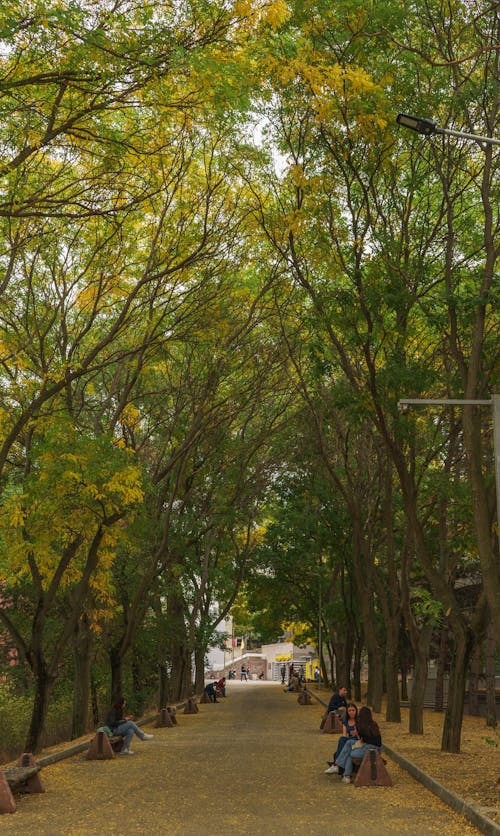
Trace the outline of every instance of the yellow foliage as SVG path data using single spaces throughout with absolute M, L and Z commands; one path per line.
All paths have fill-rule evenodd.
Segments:
M 285 0 L 273 0 L 265 9 L 263 13 L 263 20 L 273 28 L 278 28 L 291 17 L 291 12 Z
M 117 495 L 124 504 L 129 505 L 142 501 L 144 494 L 141 483 L 141 474 L 139 468 L 130 466 L 114 474 L 111 478 L 104 486 L 107 490 Z
M 120 417 L 120 421 L 123 426 L 133 428 L 137 426 L 139 422 L 140 418 L 140 413 L 138 409 L 131 404 L 127 404 L 123 410 Z
M 16 504 L 13 507 L 9 517 L 9 525 L 13 528 L 22 527 L 24 524 L 26 516 L 26 512 L 21 506 Z
M 298 164 L 290 165 L 289 172 L 293 180 L 297 186 L 302 187 L 306 187 L 308 180 L 301 165 Z
M 252 0 L 236 0 L 234 7 L 235 14 L 239 17 L 247 18 L 251 16 L 253 12 L 253 7 Z

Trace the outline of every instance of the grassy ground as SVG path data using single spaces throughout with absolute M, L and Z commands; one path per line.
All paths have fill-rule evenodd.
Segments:
M 495 730 L 487 726 L 484 718 L 464 715 L 460 754 L 444 753 L 440 751 L 444 713 L 425 710 L 424 721 L 424 734 L 420 736 L 410 735 L 408 731 L 408 709 L 402 709 L 402 724 L 386 723 L 382 714 L 376 717 L 381 727 L 383 740 L 400 754 L 417 765 L 447 788 L 466 800 L 480 806 L 487 816 L 500 825 L 500 727 Z

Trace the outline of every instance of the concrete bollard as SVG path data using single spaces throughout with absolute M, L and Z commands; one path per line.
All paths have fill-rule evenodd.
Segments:
M 375 750 L 368 750 L 364 755 L 356 777 L 354 782 L 354 786 L 359 787 L 380 786 L 385 787 L 394 786 L 379 752 Z
M 115 753 L 112 747 L 109 739 L 105 732 L 98 731 L 94 737 L 90 742 L 86 757 L 86 759 L 96 759 L 100 760 L 107 759 L 112 759 L 116 757 Z
M 2 770 L 0 770 L 0 813 L 14 813 L 16 810 L 16 805 L 10 787 Z
M 183 714 L 194 714 L 199 713 L 199 709 L 196 703 L 196 698 L 188 698 L 186 702 Z
M 173 727 L 174 723 L 168 709 L 163 707 L 159 713 L 155 726 L 156 728 L 165 727 Z
M 334 712 L 330 712 L 327 716 L 324 724 L 322 728 L 322 733 L 337 734 L 342 734 L 342 725 L 339 717 Z
M 27 779 L 23 787 L 23 791 L 30 793 L 41 793 L 45 792 L 40 777 L 39 773 L 38 773 Z M 37 765 L 33 753 L 22 753 L 18 759 L 17 764 L 18 767 L 34 767 Z

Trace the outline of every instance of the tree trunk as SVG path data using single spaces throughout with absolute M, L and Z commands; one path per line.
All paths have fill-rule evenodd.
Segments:
M 479 706 L 479 684 L 481 672 L 481 644 L 478 643 L 475 648 L 472 657 L 469 676 L 468 701 L 468 710 L 470 715 L 478 716 L 480 715 Z
M 98 727 L 100 723 L 99 712 L 99 704 L 98 699 L 97 688 L 95 678 L 91 668 L 90 678 L 91 696 L 92 714 L 93 726 L 94 728 Z
M 386 676 L 387 694 L 386 721 L 400 723 L 401 721 L 401 712 L 399 691 L 398 676 L 399 664 L 398 643 L 399 623 L 400 617 L 398 612 L 397 624 L 387 625 L 386 648 Z
M 402 659 L 403 664 L 401 666 L 401 700 L 407 703 L 408 699 L 408 687 L 407 676 L 406 663 L 406 659 Z
M 160 711 L 167 706 L 168 680 L 168 672 L 167 665 L 163 662 L 158 664 L 158 710 Z
M 382 662 L 380 650 L 377 646 L 377 649 L 368 649 L 368 687 L 367 702 L 371 705 L 372 709 L 375 713 L 380 713 L 382 705 Z
M 88 729 L 90 689 L 90 679 L 92 636 L 87 617 L 84 613 L 76 626 L 73 643 L 74 675 L 73 709 L 71 739 L 77 738 L 83 735 Z
M 350 684 L 349 669 L 346 664 L 346 643 L 343 632 L 344 624 L 337 633 L 335 644 L 335 665 L 336 679 L 335 679 L 337 688 L 345 686 L 349 691 Z M 343 635 L 339 635 L 340 632 Z
M 440 641 L 440 646 L 437 669 L 436 676 L 436 683 L 434 709 L 436 711 L 442 711 L 444 706 L 444 680 L 448 655 L 449 633 L 449 627 L 447 622 L 445 622 L 441 630 Z
M 184 602 L 181 594 L 174 589 L 168 594 L 167 607 L 167 633 L 169 637 L 169 654 L 171 665 L 171 699 L 176 702 L 192 694 L 191 661 L 191 649 L 188 642 L 187 633 L 187 626 L 184 609 Z
M 361 690 L 361 661 L 363 646 L 363 637 L 361 636 L 356 640 L 354 651 L 353 673 L 354 695 L 354 700 L 358 703 L 362 701 Z
M 194 653 L 195 665 L 195 682 L 194 686 L 196 694 L 202 694 L 205 684 L 204 679 L 205 655 L 205 648 L 197 646 Z
M 115 646 L 110 649 L 109 653 L 111 673 L 111 705 L 113 703 L 123 696 L 123 660 L 121 655 L 120 646 Z
M 486 722 L 488 726 L 495 727 L 497 723 L 495 675 L 495 652 L 494 629 L 493 621 L 489 623 L 487 631 L 485 661 L 486 687 Z
M 453 637 L 453 652 L 451 664 L 447 710 L 446 710 L 442 736 L 441 751 L 456 753 L 460 753 L 460 744 L 466 680 L 466 672 L 472 647 L 472 641 L 463 631 L 455 630 Z
M 410 700 L 409 723 L 409 730 L 410 734 L 423 734 L 423 716 L 424 700 L 427 681 L 428 667 L 427 662 L 429 645 L 432 632 L 432 626 L 428 624 L 422 628 L 418 642 L 414 648 L 414 662 L 412 691 Z
M 49 702 L 50 694 L 55 681 L 54 677 L 49 675 L 44 661 L 41 654 L 32 654 L 33 664 L 32 668 L 35 679 L 35 691 L 32 711 L 29 728 L 25 744 L 25 751 L 35 754 L 42 748 L 42 740 Z
M 140 655 L 134 651 L 131 665 L 133 689 L 134 693 L 134 709 L 137 715 L 143 715 L 146 700 L 145 689 L 144 691 L 141 659 Z

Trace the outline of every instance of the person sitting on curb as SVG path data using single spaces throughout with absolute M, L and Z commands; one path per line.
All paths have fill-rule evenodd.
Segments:
M 343 747 L 338 757 L 337 762 L 329 771 L 343 774 L 342 783 L 350 784 L 353 770 L 353 759 L 361 762 L 367 750 L 374 749 L 380 752 L 382 744 L 380 729 L 377 723 L 373 718 L 371 710 L 367 707 L 363 707 L 359 710 L 357 726 L 359 736 L 359 740 L 353 739 L 348 740 Z
M 353 703 L 349 703 L 347 706 L 347 715 L 343 723 L 343 734 L 339 737 L 336 751 L 333 757 L 333 761 L 329 762 L 329 768 L 325 770 L 326 775 L 337 772 L 337 770 L 332 768 L 337 764 L 337 759 L 346 742 L 351 739 L 359 739 L 359 736 L 357 728 L 357 719 L 358 713 L 357 706 Z
M 134 734 L 142 740 L 148 740 L 153 738 L 153 734 L 148 734 L 142 731 L 135 723 L 133 715 L 128 715 L 124 716 L 124 711 L 126 702 L 124 698 L 120 697 L 113 704 L 106 717 L 105 724 L 112 732 L 116 736 L 122 736 L 125 740 L 120 754 L 131 755 L 135 753 L 130 749 L 130 744 Z

